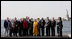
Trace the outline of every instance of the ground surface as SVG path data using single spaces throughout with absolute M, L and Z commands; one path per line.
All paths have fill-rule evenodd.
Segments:
M 69 36 L 65 35 L 61 36 L 63 37 L 58 37 L 57 35 L 55 36 L 26 36 L 18 37 L 20 36 L 16 37 L 12 36 L 13 37 L 5 36 L 0 36 L 3 38 L 71 38 Z

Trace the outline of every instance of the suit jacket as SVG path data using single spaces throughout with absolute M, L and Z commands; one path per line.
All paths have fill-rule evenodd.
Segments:
M 49 20 L 47 24 L 46 28 L 50 28 L 51 26 L 51 21 Z
M 57 23 L 57 27 L 58 29 L 62 29 L 63 27 L 62 21 L 58 22 Z
M 56 25 L 56 21 L 54 20 L 55 21 L 51 21 L 51 26 L 53 29 Z
M 16 20 L 14 23 L 14 28 L 17 29 L 18 29 L 19 25 L 18 21 Z
M 4 23 L 4 28 L 11 28 L 12 26 L 10 21 L 8 20 L 9 21 L 5 20 Z
M 23 21 L 19 21 L 19 28 L 22 29 L 23 29 Z
M 42 20 L 40 20 L 41 29 L 42 28 L 44 28 L 45 22 L 45 21 L 44 19 L 42 23 Z
M 33 21 L 29 20 L 29 26 L 28 24 L 29 29 L 33 29 Z
M 4 28 L 7 28 L 8 27 L 8 23 L 5 19 L 4 24 Z

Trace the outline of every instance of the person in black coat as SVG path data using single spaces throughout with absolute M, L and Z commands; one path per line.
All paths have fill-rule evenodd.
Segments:
M 8 32 L 9 28 L 9 22 L 10 22 L 8 17 L 6 18 L 8 19 L 4 21 L 4 22 L 5 34 L 7 33 L 7 36 L 8 34 L 9 30 Z
M 52 36 L 55 36 L 55 32 L 56 22 L 54 19 L 54 16 L 51 22 L 51 30 Z
M 38 25 L 38 36 L 40 36 L 40 26 L 41 26 L 40 22 L 40 18 L 37 19 Z
M 19 22 L 19 28 L 18 26 L 19 30 L 19 36 L 22 36 L 23 24 L 23 22 L 22 17 Z
M 4 28 L 7 29 L 8 28 L 8 24 L 7 20 L 4 20 Z
M 33 18 L 29 19 L 29 35 L 32 36 L 33 36 L 33 23 L 32 19 Z
M 44 30 L 45 20 L 43 18 L 39 21 L 41 21 L 41 25 L 42 31 L 42 36 L 44 36 Z
M 46 30 L 46 36 L 50 36 L 50 32 L 51 22 L 49 19 L 49 18 L 48 16 L 45 22 Z
M 14 27 L 13 24 L 14 20 L 13 19 L 10 21 L 10 25 L 9 30 L 10 30 L 9 35 L 11 37 L 14 30 L 13 27 Z
M 58 36 L 62 36 L 62 30 L 63 26 L 61 17 L 59 17 L 57 23 L 57 30 Z
M 38 36 L 40 36 L 40 25 L 41 27 L 40 22 L 40 18 L 37 19 L 38 25 Z
M 17 36 L 18 30 L 18 24 L 19 26 L 17 18 L 15 18 L 14 23 L 14 36 Z
M 30 34 L 29 29 L 29 17 L 27 15 L 26 18 L 27 23 L 26 23 L 28 27 L 28 29 L 26 29 L 26 35 L 28 36 Z
M 12 24 L 10 20 L 9 23 L 9 36 L 12 36 Z

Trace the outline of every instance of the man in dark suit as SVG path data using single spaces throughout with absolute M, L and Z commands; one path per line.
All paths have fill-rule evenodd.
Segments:
M 48 16 L 45 22 L 46 30 L 46 36 L 50 36 L 50 32 L 51 22 L 49 19 L 49 18 Z
M 44 36 L 44 30 L 45 20 L 43 18 L 39 21 L 41 21 L 41 25 L 42 31 L 42 36 Z
M 55 36 L 55 32 L 56 22 L 54 19 L 54 18 L 53 16 L 51 23 L 52 27 L 51 25 L 51 30 L 52 36 Z
M 39 31 L 38 35 L 40 36 L 40 25 L 41 27 L 40 22 L 40 18 L 37 19 L 38 25 L 38 33 Z
M 6 36 L 6 32 L 8 37 L 8 34 L 9 30 L 8 32 L 9 26 L 9 22 L 10 22 L 8 17 L 7 16 L 7 20 L 4 21 L 4 22 L 5 34 Z
M 14 25 L 14 36 L 17 36 L 18 30 L 18 21 L 16 17 L 15 16 Z
M 19 30 L 19 36 L 22 36 L 23 24 L 23 22 L 22 17 L 19 22 L 19 28 L 18 26 Z

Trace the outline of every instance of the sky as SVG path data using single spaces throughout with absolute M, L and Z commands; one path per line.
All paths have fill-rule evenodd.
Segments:
M 56 20 L 59 16 L 60 17 L 64 18 L 66 15 L 67 14 L 66 9 L 68 10 L 69 17 L 71 17 L 71 1 L 1 1 L 1 20 L 4 19 L 6 19 L 8 17 L 12 19 L 15 17 L 20 18 L 26 18 L 24 17 L 29 16 L 31 18 L 39 18 L 37 17 L 42 18 L 43 17 L 44 18 L 49 17 L 50 18 L 55 17 Z

